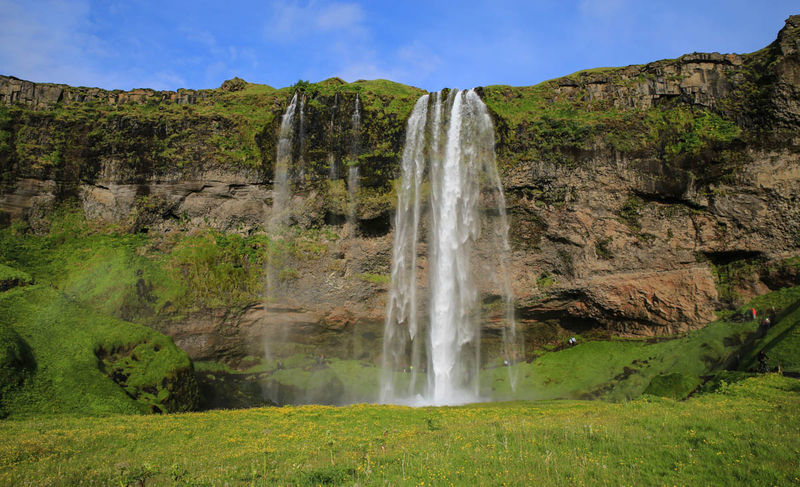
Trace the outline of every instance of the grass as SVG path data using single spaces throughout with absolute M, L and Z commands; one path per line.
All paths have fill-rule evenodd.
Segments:
M 30 355 L 23 369 L 24 379 L 12 393 L 2 397 L 2 405 L 11 415 L 24 416 L 58 413 L 100 414 L 187 410 L 195 406 L 197 392 L 191 374 L 191 363 L 185 353 L 175 346 L 171 339 L 144 326 L 122 321 L 80 306 L 51 287 L 43 285 L 32 285 L 0 293 L 0 323 L 14 331 Z
M 795 299 L 794 305 L 784 310 L 785 316 L 771 327 L 765 334 L 752 345 L 742 358 L 740 369 L 745 370 L 756 370 L 760 367 L 758 354 L 762 352 L 766 359 L 766 365 L 771 370 L 780 369 L 784 371 L 800 375 L 800 287 L 786 289 L 754 299 L 757 304 L 761 304 L 760 310 L 768 310 L 775 306 L 780 311 L 783 307 L 781 302 L 776 302 L 776 297 L 783 298 L 783 302 Z M 769 311 L 762 311 L 763 316 Z M 748 309 L 745 305 L 742 309 Z
M 366 282 L 371 283 L 383 285 L 388 285 L 391 281 L 391 275 L 381 274 L 363 273 L 357 275 L 358 278 Z
M 649 398 L 619 404 L 577 401 L 556 401 L 483 404 L 463 407 L 426 408 L 368 405 L 342 407 L 305 406 L 153 416 L 59 417 L 2 421 L 0 425 L 0 484 L 17 485 L 33 480 L 39 485 L 136 485 L 314 485 L 787 485 L 799 482 L 797 446 L 800 441 L 800 382 L 773 374 L 752 378 L 682 402 Z
M 27 273 L 4 264 L 0 263 L 0 289 L 4 289 L 23 284 L 30 284 L 32 280 L 31 276 Z
M 4 365 L 16 363 L 15 371 L 2 379 L 0 386 L 13 392 L 2 395 L 2 407 L 11 415 L 31 415 L 49 413 L 103 414 L 124 412 L 177 411 L 193 408 L 197 402 L 197 388 L 188 356 L 174 345 L 171 339 L 143 325 L 130 322 L 157 310 L 176 294 L 165 270 L 141 252 L 148 240 L 138 235 L 93 232 L 82 218 L 67 207 L 53 214 L 48 236 L 37 236 L 27 233 L 25 228 L 15 225 L 0 232 L 0 273 L 30 285 L 12 287 L 0 293 L 0 325 L 19 339 L 20 346 L 3 354 L 17 356 L 16 360 L 0 360 Z M 27 353 L 24 361 L 18 356 L 21 349 Z

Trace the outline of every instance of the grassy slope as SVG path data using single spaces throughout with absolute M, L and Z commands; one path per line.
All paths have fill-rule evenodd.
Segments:
M 760 351 L 765 353 L 767 367 L 771 370 L 779 369 L 794 374 L 800 374 L 800 298 L 794 305 L 784 310 L 785 317 L 776 323 L 759 339 L 753 345 L 742 358 L 740 369 L 747 370 L 758 370 L 760 366 L 758 356 Z M 771 295 L 766 295 L 755 299 L 756 304 L 764 303 L 761 309 L 766 309 L 774 303 L 769 299 Z M 781 290 L 779 294 L 790 296 L 800 295 L 800 290 L 796 288 Z
M 529 364 L 518 364 L 520 381 L 517 394 L 509 393 L 507 374 L 504 368 L 495 369 L 487 374 L 491 380 L 494 395 L 502 397 L 506 394 L 527 399 L 582 398 L 598 398 L 615 401 L 631 399 L 639 396 L 656 376 L 662 374 L 677 373 L 696 378 L 714 373 L 741 346 L 747 335 L 755 330 L 756 322 L 732 323 L 720 320 L 682 337 L 651 343 L 644 340 L 619 340 L 586 342 L 557 352 L 545 354 Z
M 17 227 L 0 231 L 0 260 L 12 265 L 3 264 L 4 272 L 33 277 L 36 284 L 13 288 L 0 294 L 0 324 L 13 330 L 31 350 L 35 366 L 24 386 L 2 400 L 10 414 L 31 414 L 57 412 L 103 413 L 160 410 L 184 410 L 195 402 L 191 363 L 185 353 L 177 348 L 171 339 L 149 328 L 113 317 L 128 308 L 137 309 L 142 299 L 138 284 L 141 275 L 155 275 L 164 271 L 134 252 L 144 240 L 136 236 L 87 235 L 82 227 L 68 216 L 55 219 L 49 236 L 39 237 L 23 233 Z M 117 374 L 119 384 L 108 377 Z
M 9 323 L 31 348 L 36 371 L 23 387 L 4 401 L 10 414 L 33 415 L 44 413 L 134 413 L 148 411 L 151 404 L 157 408 L 166 398 L 167 391 L 162 393 L 162 379 L 173 377 L 181 370 L 190 368 L 188 357 L 174 346 L 170 339 L 143 326 L 125 322 L 95 313 L 68 300 L 50 287 L 37 285 L 16 289 L 0 294 L 0 318 L 5 323 Z M 137 359 L 120 366 L 129 376 L 125 390 L 103 373 L 96 350 L 113 350 L 122 348 L 133 348 Z M 149 387 L 155 389 L 155 394 L 144 391 Z
M 88 485 L 130 484 L 145 479 L 158 485 L 323 485 L 681 485 L 786 485 L 798 482 L 800 431 L 800 382 L 771 374 L 729 386 L 719 392 L 695 397 L 685 402 L 645 399 L 619 404 L 572 401 L 490 404 L 451 408 L 417 408 L 360 405 L 342 408 L 314 406 L 222 411 L 163 416 L 62 417 L 33 420 L 11 420 L 0 423 L 0 483 L 11 485 L 33 480 L 39 485 L 70 485 L 80 481 Z

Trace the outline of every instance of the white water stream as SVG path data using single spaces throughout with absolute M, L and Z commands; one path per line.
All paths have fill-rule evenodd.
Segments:
M 441 93 L 422 96 L 417 102 L 409 119 L 402 163 L 395 228 L 391 282 L 384 337 L 384 370 L 382 378 L 381 401 L 417 404 L 459 404 L 483 400 L 480 391 L 482 314 L 479 291 L 488 291 L 501 295 L 504 305 L 501 331 L 503 344 L 501 362 L 514 360 L 520 355 L 513 312 L 513 298 L 507 271 L 510 248 L 507 237 L 508 227 L 502 186 L 496 168 L 494 149 L 494 129 L 486 107 L 475 92 L 452 90 L 445 101 Z M 416 274 L 420 264 L 421 225 L 427 224 L 427 295 L 417 292 L 425 287 Z M 427 313 L 419 316 L 423 297 L 428 305 Z M 514 387 L 516 379 L 509 366 L 509 379 Z

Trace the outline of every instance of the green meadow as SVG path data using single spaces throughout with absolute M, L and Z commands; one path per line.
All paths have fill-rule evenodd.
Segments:
M 681 401 L 646 396 L 624 403 L 566 400 L 530 402 L 489 403 L 458 407 L 420 408 L 375 405 L 282 407 L 160 415 L 58 416 L 0 421 L 0 484 L 7 485 L 388 485 L 795 485 L 800 481 L 800 382 L 774 373 L 720 386 L 717 391 Z

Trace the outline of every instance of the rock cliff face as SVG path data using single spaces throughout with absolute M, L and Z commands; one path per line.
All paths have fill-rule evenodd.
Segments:
M 542 324 L 569 329 L 600 329 L 619 334 L 669 334 L 699 327 L 713 319 L 715 310 L 798 279 L 782 262 L 800 254 L 800 16 L 792 16 L 771 45 L 751 55 L 693 54 L 645 65 L 585 71 L 530 87 L 489 86 L 478 90 L 494 117 L 499 167 L 507 194 L 513 245 L 513 280 L 519 316 L 532 337 Z M 4 219 L 27 219 L 34 230 L 46 230 L 46 216 L 58 202 L 75 197 L 89 218 L 120 223 L 126 231 L 178 234 L 205 227 L 244 234 L 259 234 L 270 217 L 276 141 L 282 112 L 296 90 L 304 96 L 303 140 L 294 140 L 292 225 L 302 229 L 326 228 L 338 235 L 320 242 L 321 249 L 312 260 L 295 260 L 293 274 L 278 285 L 275 300 L 266 307 L 257 299 L 246 307 L 208 309 L 186 316 L 164 313 L 148 323 L 169 333 L 194 358 L 235 358 L 272 348 L 323 349 L 352 356 L 376 356 L 391 257 L 391 221 L 406 119 L 421 90 L 379 80 L 348 84 L 336 79 L 278 90 L 233 79 L 214 90 L 163 92 L 140 90 L 125 92 L 32 83 L 0 75 L 0 209 Z M 348 208 L 344 167 L 357 158 L 361 169 L 355 227 L 345 223 Z M 353 132 L 350 124 L 356 93 L 362 102 L 360 153 L 351 154 Z M 491 315 L 492 289 L 484 288 L 487 313 Z M 421 285 L 425 285 L 425 260 L 420 258 Z

